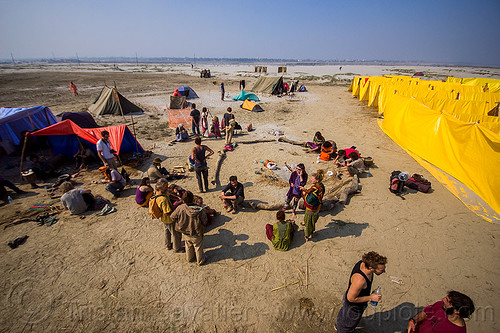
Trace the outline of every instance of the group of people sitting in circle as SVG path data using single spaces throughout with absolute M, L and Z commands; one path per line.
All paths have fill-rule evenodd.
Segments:
M 338 150 L 335 141 L 331 140 L 326 140 L 318 130 L 315 134 L 313 141 L 306 143 L 308 147 L 307 152 L 318 153 L 318 161 L 329 161 L 333 159 L 334 164 L 338 167 L 342 167 L 342 171 L 337 173 L 338 177 L 341 178 L 342 172 L 345 173 L 350 177 L 357 175 L 358 177 L 365 171 L 364 162 L 359 151 L 357 151 L 355 147 L 347 148 Z

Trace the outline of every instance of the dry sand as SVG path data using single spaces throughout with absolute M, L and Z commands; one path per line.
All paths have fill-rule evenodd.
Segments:
M 212 79 L 200 79 L 188 66 L 170 66 L 168 71 L 141 72 L 131 65 L 122 71 L 101 64 L 71 68 L 67 66 L 17 69 L 0 69 L 0 105 L 16 107 L 47 104 L 54 113 L 83 110 L 92 102 L 104 83 L 111 85 L 115 82 L 123 95 L 144 108 L 146 114 L 135 117 L 137 135 L 144 148 L 165 159 L 167 168 L 184 164 L 193 142 L 168 145 L 174 133 L 167 127 L 164 109 L 171 91 L 183 83 L 192 86 L 201 98 L 195 101 L 199 107 L 207 106 L 214 115 L 221 116 L 227 106 L 232 106 L 238 122 L 245 126 L 251 121 L 257 130 L 234 137 L 236 141 L 272 138 L 271 129 L 283 130 L 287 138 L 302 141 L 310 140 L 317 129 L 340 147 L 357 146 L 361 153 L 376 159 L 369 178 L 361 178 L 362 192 L 351 198 L 346 206 L 337 205 L 332 211 L 321 213 L 314 242 L 304 243 L 301 230 L 286 253 L 275 251 L 265 236 L 264 225 L 272 222 L 276 212 L 245 209 L 235 215 L 222 214 L 204 237 L 208 264 L 201 267 L 186 262 L 184 255 L 165 250 L 162 224 L 150 218 L 146 209 L 138 208 L 134 202 L 135 186 L 129 186 L 121 198 L 113 200 L 118 211 L 106 217 L 89 214 L 83 219 L 62 212 L 56 225 L 40 227 L 31 222 L 9 227 L 1 233 L 0 329 L 11 332 L 70 331 L 281 332 L 330 332 L 353 265 L 367 251 L 374 250 L 388 257 L 387 273 L 375 278 L 374 285 L 382 286 L 383 300 L 377 308 L 368 308 L 361 332 L 398 332 L 406 326 L 406 319 L 420 308 L 441 299 L 448 290 L 455 289 L 467 294 L 476 302 L 477 312 L 467 324 L 470 332 L 495 332 L 497 323 L 494 312 L 500 305 L 497 298 L 499 266 L 496 238 L 500 237 L 498 226 L 484 221 L 469 210 L 379 129 L 376 122 L 377 112 L 354 99 L 338 81 L 322 86 L 332 78 L 303 80 L 310 92 L 297 94 L 292 103 L 286 98 L 262 96 L 263 113 L 252 113 L 239 108 L 239 102 L 220 101 L 218 88 L 211 81 L 223 80 L 232 97 L 238 92 L 238 80 L 245 76 L 250 87 L 256 79 L 249 66 L 208 66 L 217 77 Z M 309 174 L 318 169 L 333 170 L 332 162 L 316 163 L 316 156 L 305 154 L 299 146 L 274 142 L 238 146 L 234 152 L 229 152 L 221 170 L 222 184 L 234 173 L 245 186 L 246 198 L 268 202 L 283 201 L 287 188 L 265 180 L 253 171 L 261 166 L 260 161 L 272 159 L 282 168 L 285 163 L 304 163 Z M 389 172 L 397 169 L 422 174 L 431 180 L 434 191 L 428 194 L 410 193 L 403 200 L 388 191 Z M 2 224 L 22 215 L 34 203 L 51 201 L 45 189 L 31 190 L 19 181 L 15 169 L 1 171 L 31 193 L 0 209 Z M 335 74 L 335 66 L 296 67 L 288 76 Z M 96 170 L 76 178 L 95 193 L 111 198 L 102 185 L 89 183 L 100 178 Z M 499 78 L 498 70 L 454 68 L 448 72 L 470 78 L 479 70 L 487 77 Z M 212 188 L 210 192 L 202 195 L 206 203 L 220 211 L 223 207 L 217 197 L 222 187 Z M 342 70 L 362 75 L 363 70 L 377 75 L 400 67 L 357 68 L 357 73 L 345 66 Z M 29 235 L 27 243 L 12 251 L 5 243 L 23 235 Z M 196 179 L 192 173 L 177 184 L 196 191 Z M 123 123 L 121 116 L 96 120 L 101 125 Z M 206 139 L 203 143 L 215 150 L 223 148 L 222 140 Z M 77 84 L 81 95 L 73 98 L 68 87 L 70 79 Z M 147 164 L 132 173 L 132 178 L 138 183 Z M 209 176 L 213 175 L 216 159 L 211 157 Z M 292 284 L 275 291 L 270 290 L 287 284 Z M 303 220 L 303 212 L 298 213 L 298 221 Z M 9 163 L 16 159 L 1 159 Z M 436 73 L 443 69 L 431 68 Z

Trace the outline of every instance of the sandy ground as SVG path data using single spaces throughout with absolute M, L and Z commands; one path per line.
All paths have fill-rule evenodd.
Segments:
M 214 79 L 201 79 L 185 65 L 161 73 L 105 69 L 95 64 L 95 70 L 51 67 L 0 70 L 0 106 L 48 105 L 54 113 L 83 110 L 92 102 L 104 83 L 117 85 L 121 93 L 144 109 L 146 114 L 135 116 L 137 136 L 144 147 L 165 160 L 167 168 L 184 164 L 193 142 L 168 145 L 173 136 L 164 111 L 170 92 L 181 84 L 192 86 L 201 98 L 195 101 L 199 107 L 207 106 L 214 115 L 221 116 L 227 106 L 232 106 L 237 120 L 244 127 L 251 122 L 257 130 L 234 137 L 238 141 L 273 137 L 269 132 L 274 129 L 282 130 L 288 138 L 301 141 L 310 140 L 318 129 L 341 148 L 356 145 L 362 154 L 376 159 L 371 175 L 361 179 L 362 191 L 344 206 L 338 205 L 331 211 L 321 213 L 314 242 L 305 243 L 300 230 L 287 253 L 275 251 L 265 236 L 264 225 L 273 222 L 275 212 L 246 209 L 235 215 L 222 214 L 204 237 L 208 264 L 201 267 L 186 262 L 185 256 L 165 250 L 162 224 L 150 218 L 146 209 L 137 207 L 134 200 L 135 186 L 129 186 L 121 198 L 112 200 L 118 211 L 103 218 L 89 212 L 83 219 L 62 212 L 56 225 L 48 227 L 29 222 L 4 229 L 0 237 L 0 253 L 3 270 L 0 274 L 0 329 L 9 332 L 44 331 L 94 332 L 99 331 L 251 332 L 330 332 L 353 266 L 363 253 L 374 250 L 388 257 L 387 273 L 375 278 L 374 286 L 382 286 L 384 298 L 377 308 L 368 307 L 360 332 L 400 332 L 417 309 L 441 299 L 451 288 L 465 293 L 475 300 L 477 311 L 467 324 L 470 332 L 495 332 L 498 325 L 493 311 L 500 306 L 497 296 L 499 267 L 498 250 L 499 227 L 478 218 L 378 128 L 376 109 L 365 106 L 346 92 L 346 87 L 326 79 L 304 81 L 310 92 L 297 94 L 293 101 L 262 95 L 264 112 L 256 114 L 240 109 L 239 102 L 220 101 L 218 89 L 211 81 L 223 80 L 232 97 L 238 92 L 238 80 L 245 75 L 249 87 L 256 80 L 247 65 L 243 75 L 230 66 L 213 67 Z M 234 152 L 229 152 L 221 170 L 222 185 L 234 173 L 245 186 L 246 198 L 266 202 L 282 202 L 287 189 L 281 182 L 271 182 L 254 172 L 263 160 L 275 160 L 282 169 L 285 163 L 304 163 L 309 174 L 320 168 L 334 171 L 332 162 L 316 163 L 316 156 L 305 154 L 300 146 L 273 142 L 238 146 Z M 1 172 L 30 193 L 14 200 L 14 204 L 0 207 L 2 225 L 26 213 L 32 204 L 52 201 L 44 189 L 31 190 L 19 180 L 15 167 Z M 403 200 L 388 191 L 388 178 L 393 169 L 422 174 L 432 181 L 434 192 L 427 194 L 410 192 Z M 90 183 L 101 178 L 95 169 L 76 178 L 96 194 L 111 198 L 102 185 Z M 498 78 L 498 70 L 457 68 L 449 72 L 468 77 L 481 70 L 488 77 Z M 212 187 L 210 192 L 202 195 L 206 203 L 220 211 L 222 206 L 218 197 L 221 187 Z M 293 69 L 291 76 L 321 74 L 320 66 Z M 7 242 L 24 235 L 30 236 L 25 244 L 14 250 L 7 247 Z M 193 173 L 177 184 L 194 191 L 198 188 Z M 215 150 L 223 148 L 222 140 L 205 139 L 203 143 Z M 101 125 L 123 123 L 121 116 L 96 120 Z M 71 79 L 78 85 L 81 96 L 73 97 L 67 87 Z M 132 171 L 132 179 L 138 183 L 148 163 Z M 19 159 L 2 156 L 2 167 L 18 164 Z M 378 74 L 390 69 L 381 66 L 364 70 Z M 216 159 L 211 157 L 209 176 L 213 175 Z M 299 281 L 275 292 L 271 289 Z M 324 68 L 324 73 L 333 74 L 334 69 Z M 302 210 L 298 215 L 298 223 L 304 218 Z

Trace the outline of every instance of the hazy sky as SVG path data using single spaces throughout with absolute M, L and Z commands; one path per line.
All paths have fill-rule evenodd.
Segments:
M 10 59 L 12 51 L 15 58 L 48 58 L 87 57 L 123 56 L 129 57 L 161 57 L 209 57 L 278 58 L 332 60 L 339 59 L 420 61 L 446 63 L 467 63 L 500 67 L 500 0 L 398 0 L 317 1 L 305 0 L 253 0 L 249 1 L 231 0 L 191 0 L 187 1 L 145 0 L 138 1 L 86 0 L 81 1 L 65 0 L 0 0 L 0 59 Z

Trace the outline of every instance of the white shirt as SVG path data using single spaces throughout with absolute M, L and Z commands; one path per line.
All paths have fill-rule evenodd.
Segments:
M 114 156 L 111 152 L 111 150 L 110 141 L 106 142 L 102 139 L 101 139 L 96 143 L 96 147 L 98 152 L 100 151 L 105 159 L 109 159 L 114 158 Z

